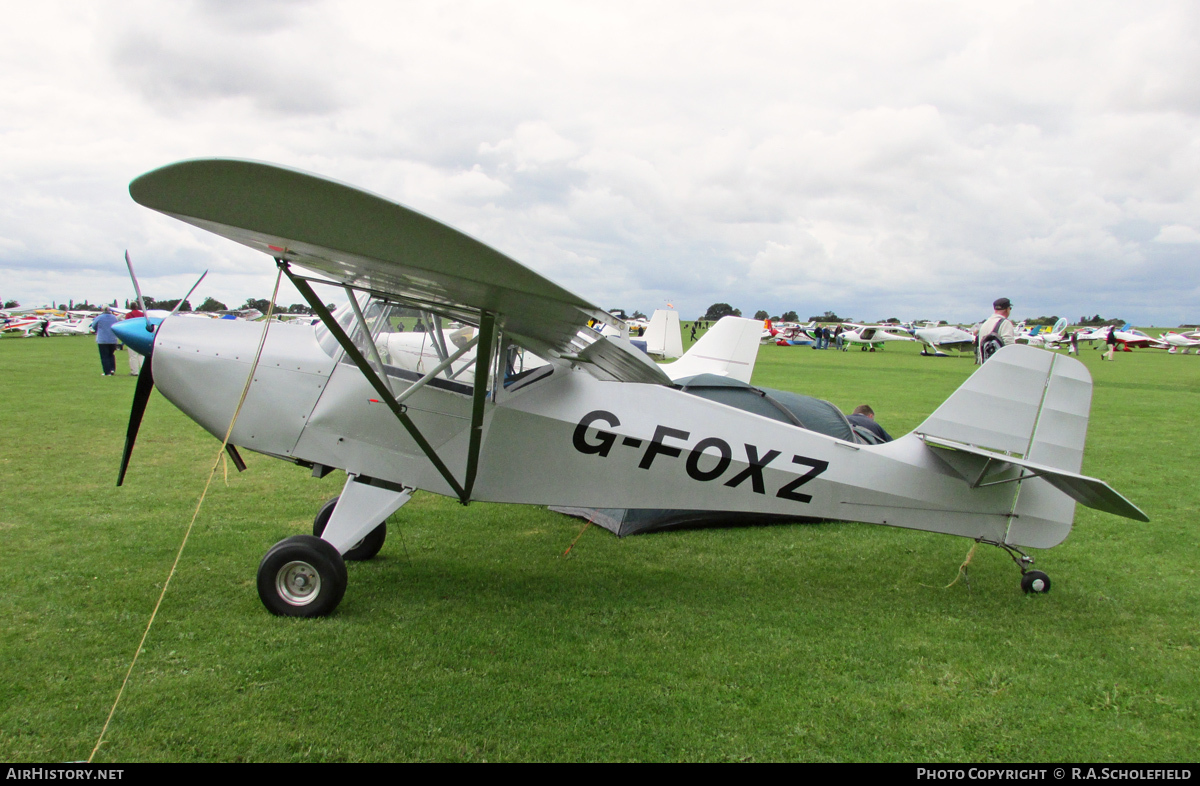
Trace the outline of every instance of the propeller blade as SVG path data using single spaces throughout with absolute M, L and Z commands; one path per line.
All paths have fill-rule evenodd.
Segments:
M 118 487 L 122 485 L 130 460 L 132 451 L 147 404 L 154 387 L 152 368 L 152 363 L 147 359 L 139 373 L 134 395 L 124 449 L 117 483 Z
M 202 273 L 202 274 L 198 280 L 181 300 L 177 304 L 171 312 L 169 316 L 174 316 L 179 311 L 181 307 L 203 280 L 207 274 L 207 270 Z
M 129 252 L 126 250 L 125 255 L 125 259 L 137 296 L 139 308 L 144 314 L 146 310 L 143 298 L 138 281 L 134 272 Z

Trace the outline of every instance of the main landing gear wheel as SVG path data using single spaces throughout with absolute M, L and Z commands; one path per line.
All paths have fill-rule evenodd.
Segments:
M 332 545 L 318 537 L 306 535 L 297 535 L 285 539 L 274 545 L 266 554 L 260 564 L 257 575 L 257 588 L 263 604 L 271 613 L 282 616 L 311 617 L 326 616 L 334 611 L 343 597 L 347 584 L 347 574 L 343 558 Z
M 364 561 L 372 559 L 381 549 L 386 539 L 386 523 L 382 523 L 356 543 L 343 555 L 343 559 L 349 561 Z M 337 496 L 326 502 L 321 508 L 314 519 L 313 532 L 314 536 L 321 537 L 341 496 Z
M 1021 586 L 1023 591 L 1028 594 L 1032 593 L 1041 594 L 1049 592 L 1051 585 L 1050 579 L 1047 574 L 1041 571 L 1033 570 L 1024 573 L 1021 580 Z

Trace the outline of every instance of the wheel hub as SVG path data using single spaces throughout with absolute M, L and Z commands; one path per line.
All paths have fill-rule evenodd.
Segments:
M 313 602 L 320 595 L 321 579 L 319 572 L 311 565 L 302 561 L 293 561 L 287 563 L 278 570 L 276 577 L 276 589 L 280 598 L 290 605 L 297 606 L 304 606 Z

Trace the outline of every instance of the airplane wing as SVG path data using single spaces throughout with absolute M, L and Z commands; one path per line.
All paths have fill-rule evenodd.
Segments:
M 493 312 L 508 337 L 540 354 L 579 355 L 591 342 L 580 337 L 591 319 L 620 329 L 621 321 L 496 250 L 444 224 L 384 198 L 329 179 L 265 163 L 226 159 L 199 159 L 172 164 L 140 176 L 130 184 L 130 195 L 140 204 L 324 276 L 332 282 L 393 297 L 474 322 L 479 311 Z M 609 375 L 620 375 L 622 367 L 632 369 L 637 382 L 648 376 L 642 365 L 622 362 L 622 353 L 607 347 L 579 359 L 585 363 L 604 357 Z
M 974 337 L 960 338 L 954 338 L 950 337 L 933 340 L 929 343 L 936 348 L 946 348 L 964 351 L 971 350 L 974 346 Z

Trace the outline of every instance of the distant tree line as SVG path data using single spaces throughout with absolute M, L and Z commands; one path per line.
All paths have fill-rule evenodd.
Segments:
M 741 316 L 741 311 L 725 303 L 714 303 L 700 319 L 714 321 L 728 315 Z M 1115 318 L 1104 319 L 1098 314 L 1091 317 L 1081 317 L 1076 324 L 1085 326 L 1124 325 L 1126 320 Z M 759 309 L 754 315 L 755 319 L 789 322 L 799 321 L 796 311 L 788 311 L 779 316 L 770 316 L 766 310 Z M 844 318 L 831 311 L 826 311 L 822 314 L 807 317 L 809 322 L 832 323 L 851 323 L 853 318 Z M 1027 325 L 1053 326 L 1058 320 L 1059 316 L 1054 315 L 1025 319 Z M 880 321 L 884 324 L 901 324 L 901 320 L 895 317 Z M 919 319 L 913 323 L 931 322 L 935 320 Z M 949 324 L 942 320 L 936 320 L 937 324 Z
M 274 313 L 301 314 L 311 315 L 313 312 L 309 305 L 300 303 L 295 303 L 285 307 L 279 303 L 275 303 Z M 270 305 L 270 301 L 264 298 L 260 299 L 248 298 L 240 308 L 247 309 L 252 308 L 266 314 Z
M 212 297 L 207 297 L 201 305 L 194 310 L 189 300 L 184 300 L 178 311 L 185 312 L 194 311 L 205 313 L 227 312 L 231 310 L 226 304 Z M 167 300 L 158 300 L 150 296 L 143 295 L 143 300 L 147 309 L 172 311 L 179 302 L 179 298 Z M 276 302 L 274 313 L 301 314 L 313 314 L 311 308 L 306 304 L 297 303 L 286 307 Z M 235 310 L 253 308 L 265 314 L 268 310 L 269 300 L 249 298 Z M 75 308 L 98 310 L 100 307 L 83 304 L 76 304 Z M 137 306 L 137 300 L 125 300 L 125 308 L 131 309 Z M 333 304 L 329 304 L 330 310 L 334 308 Z
M 715 321 L 727 316 L 736 316 L 740 317 L 742 313 L 740 309 L 735 309 L 727 303 L 715 303 L 710 306 L 706 312 L 700 319 L 706 321 Z
M 715 321 L 725 316 L 742 316 L 741 310 L 734 308 L 728 303 L 714 303 L 699 320 Z M 799 322 L 798 313 L 792 309 L 777 316 L 770 316 L 768 311 L 760 309 L 753 314 L 755 319 L 770 320 L 780 322 Z M 808 322 L 839 323 L 850 322 L 851 318 L 843 318 L 831 311 L 827 311 L 820 315 L 808 317 Z
M 1081 317 L 1077 324 L 1083 326 L 1125 325 L 1125 320 L 1117 318 L 1104 319 L 1098 313 L 1092 317 Z
M 841 323 L 850 321 L 849 318 L 844 318 L 838 317 L 833 311 L 826 311 L 823 315 L 817 316 L 810 316 L 808 319 L 809 322 L 836 323 Z

